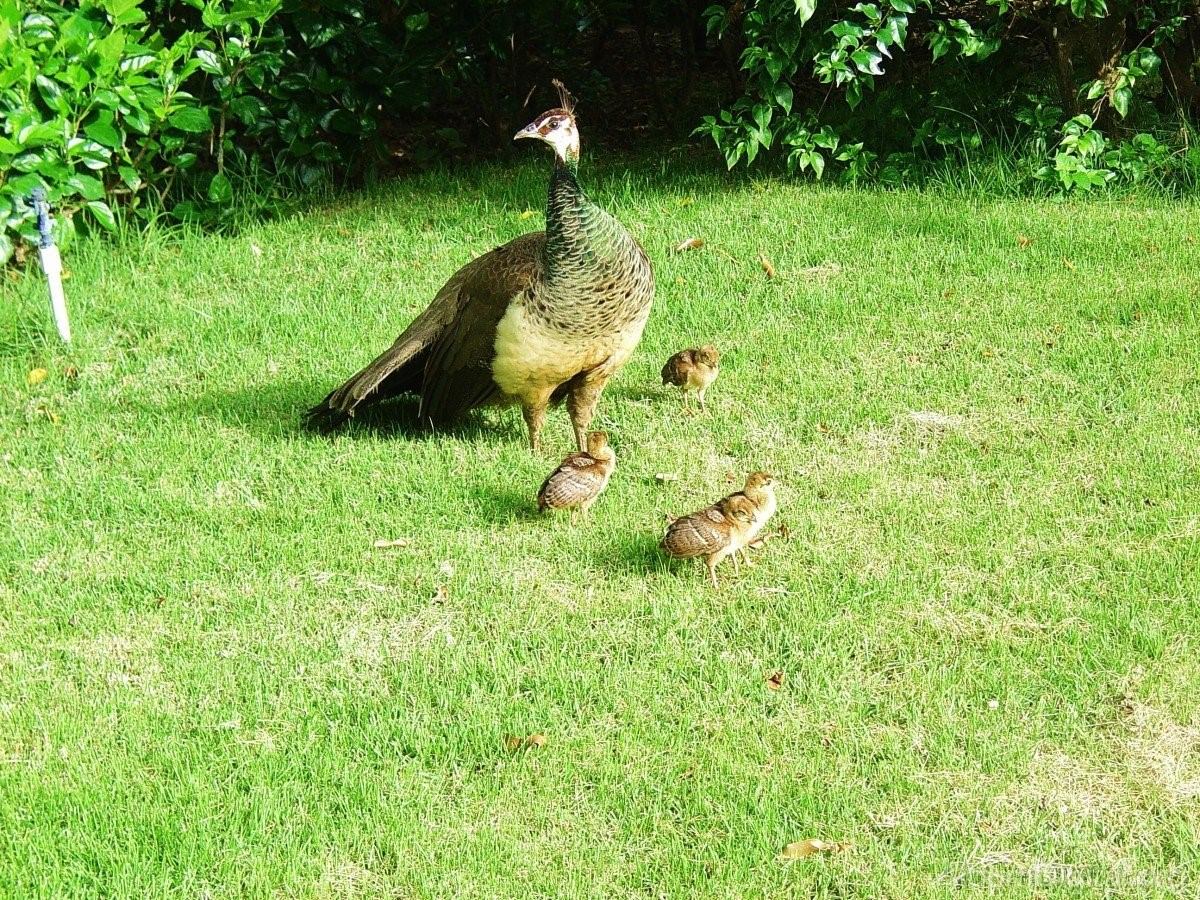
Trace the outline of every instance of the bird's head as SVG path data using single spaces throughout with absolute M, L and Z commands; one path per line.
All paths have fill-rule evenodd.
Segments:
M 550 145 L 559 159 L 565 163 L 575 163 L 579 156 L 579 135 L 574 114 L 574 99 L 560 82 L 555 79 L 554 83 L 560 94 L 560 105 L 541 114 L 516 134 L 513 140 L 528 139 L 537 139 Z
M 713 368 L 719 364 L 719 353 L 716 347 L 712 345 L 706 345 L 699 348 L 696 352 L 696 358 L 700 363 Z
M 752 473 L 747 477 L 745 485 L 745 491 L 762 490 L 767 491 L 772 490 L 777 483 L 771 474 L 761 471 L 757 471 Z
M 742 526 L 748 526 L 753 523 L 756 511 L 754 505 L 744 497 L 734 495 L 726 498 L 722 501 L 722 511 L 727 518 Z
M 600 457 L 611 451 L 609 449 L 608 436 L 606 432 L 598 431 L 594 431 L 587 434 L 587 449 L 589 454 L 595 457 Z

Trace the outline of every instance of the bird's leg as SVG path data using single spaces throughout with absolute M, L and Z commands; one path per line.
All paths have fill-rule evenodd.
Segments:
M 570 521 L 572 525 L 578 524 L 580 513 L 580 509 L 572 506 L 570 513 Z
M 710 556 L 706 558 L 706 565 L 711 582 L 714 588 L 720 588 L 716 577 L 715 570 L 716 560 L 714 556 Z
M 548 404 L 546 399 L 541 398 L 536 402 L 527 402 L 522 404 L 523 416 L 529 432 L 530 449 L 537 453 L 540 449 L 540 433 L 544 423 Z
M 706 412 L 705 395 L 706 387 L 702 387 L 704 388 L 700 388 L 697 395 L 699 400 L 699 404 L 701 411 Z
M 587 434 L 597 405 L 607 380 L 607 375 L 598 376 L 592 373 L 573 383 L 569 391 L 567 399 L 568 412 L 574 428 L 578 449 L 584 452 L 587 448 Z
M 739 564 L 738 555 L 736 551 L 730 555 L 734 567 L 735 577 L 740 577 L 740 568 Z

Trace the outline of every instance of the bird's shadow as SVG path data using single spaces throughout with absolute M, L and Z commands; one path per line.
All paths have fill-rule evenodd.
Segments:
M 521 490 L 511 487 L 497 488 L 494 484 L 482 483 L 469 488 L 470 502 L 466 507 L 467 514 L 477 523 L 499 526 L 516 523 L 527 524 L 544 518 L 538 509 L 535 494 L 536 486 L 529 490 Z
M 658 546 L 659 537 L 654 534 L 639 531 L 622 534 L 618 537 L 610 533 L 606 541 L 598 546 L 588 557 L 588 562 L 599 570 L 612 573 L 621 573 L 644 577 L 655 573 L 664 569 L 664 557 Z
M 308 411 L 328 392 L 329 384 L 300 380 L 280 380 L 263 384 L 216 389 L 187 396 L 157 408 L 172 415 L 191 418 L 208 418 L 262 437 L 304 436 L 317 440 L 368 434 L 419 441 L 436 440 L 447 438 L 477 439 L 500 431 L 523 437 L 524 433 L 517 425 L 480 410 L 470 412 L 457 423 L 433 427 L 419 418 L 419 398 L 404 396 L 369 408 L 332 428 L 309 420 Z

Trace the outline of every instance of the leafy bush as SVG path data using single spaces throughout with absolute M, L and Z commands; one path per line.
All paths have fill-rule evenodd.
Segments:
M 314 182 L 332 163 L 351 170 L 383 155 L 379 113 L 397 103 L 415 105 L 426 98 L 433 42 L 421 43 L 429 15 L 419 12 L 379 19 L 366 2 L 286 3 L 282 0 L 190 0 L 182 5 L 159 1 L 147 12 L 145 0 L 83 0 L 76 6 L 54 0 L 0 0 L 0 216 L 0 264 L 14 252 L 14 236 L 34 240 L 36 233 L 28 198 L 34 186 L 46 186 L 63 240 L 70 240 L 79 221 L 89 227 L 116 228 L 117 204 L 135 213 L 169 210 L 178 218 L 216 223 L 234 196 L 233 174 L 262 166 L 275 173 L 286 167 L 305 183 Z
M 1193 78 L 1200 38 L 1200 11 L 1192 0 L 964 0 L 879 0 L 851 4 L 819 0 L 737 0 L 728 6 L 712 5 L 704 12 L 710 33 L 727 46 L 738 47 L 744 86 L 739 95 L 717 114 L 704 118 L 698 132 L 712 137 L 731 168 L 769 153 L 782 156 L 790 170 L 822 176 L 828 163 L 837 163 L 851 177 L 894 170 L 911 158 L 964 155 L 990 144 L 1012 146 L 1014 137 L 1030 142 L 1047 160 L 1035 177 L 1061 190 L 1088 190 L 1116 179 L 1136 179 L 1171 169 L 1172 154 L 1146 129 L 1124 144 L 1120 139 L 1133 121 L 1153 125 L 1177 113 L 1200 111 L 1200 92 Z
M 138 0 L 84 0 L 75 8 L 49 0 L 40 0 L 32 12 L 19 0 L 0 0 L 0 108 L 5 123 L 0 140 L 0 205 L 7 233 L 0 237 L 0 258 L 12 253 L 12 233 L 31 240 L 37 235 L 27 199 L 34 186 L 46 186 L 63 238 L 70 240 L 77 220 L 110 229 L 115 228 L 114 200 L 136 210 L 149 192 L 161 206 L 186 183 L 219 204 L 233 193 L 223 159 L 230 145 L 224 124 L 230 110 L 256 116 L 258 105 L 234 77 L 228 85 L 213 79 L 222 103 L 212 104 L 199 97 L 208 73 L 231 58 L 254 61 L 243 68 L 249 85 L 271 68 L 270 54 L 259 53 L 258 45 L 279 3 L 236 3 L 228 13 L 211 4 L 203 8 L 204 30 L 184 30 L 168 40 L 151 25 Z M 215 159 L 214 169 L 200 164 Z

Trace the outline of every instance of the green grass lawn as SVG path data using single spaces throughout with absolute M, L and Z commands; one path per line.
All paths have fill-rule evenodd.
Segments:
M 300 413 L 391 341 L 459 264 L 541 222 L 547 160 L 532 154 L 516 165 L 420 176 L 236 234 L 81 245 L 66 258 L 77 343 L 68 353 L 54 342 L 38 278 L 7 278 L 0 292 L 0 549 L 0 896 L 17 898 L 640 897 L 1192 897 L 1200 880 L 1200 320 L 1200 206 L 1145 199 L 1064 203 L 863 191 L 588 165 L 591 190 L 642 239 L 657 267 L 659 295 L 639 353 L 609 389 L 597 415 L 620 457 L 611 486 L 583 525 L 535 515 L 534 491 L 571 444 L 564 410 L 551 415 L 542 456 L 528 452 L 518 411 L 485 411 L 452 435 L 414 436 L 364 424 L 330 439 L 299 430 Z M 757 565 L 713 591 L 699 566 L 666 563 L 655 547 L 670 513 L 688 512 L 728 492 L 756 467 L 781 479 L 780 535 L 756 554 Z M 709 339 L 725 351 L 706 415 L 687 416 L 657 381 L 669 353 Z M 813 837 L 847 846 L 789 863 L 778 858 L 783 845 Z M 514 751 L 508 739 L 536 734 L 545 745 Z M 672 256 L 671 246 L 694 235 L 705 248 Z

